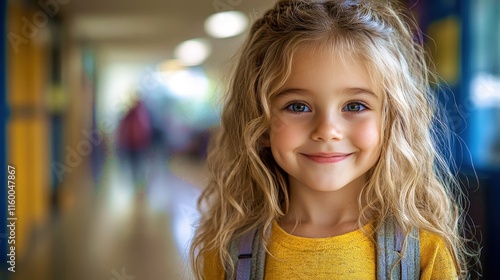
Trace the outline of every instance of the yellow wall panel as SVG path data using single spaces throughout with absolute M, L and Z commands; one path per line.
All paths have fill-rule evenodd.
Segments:
M 16 167 L 16 183 L 17 193 L 16 208 L 17 212 L 16 245 L 16 252 L 21 260 L 29 251 L 28 245 L 34 230 L 48 220 L 50 201 L 50 128 L 44 102 L 49 82 L 50 62 L 49 42 L 43 40 L 43 36 L 33 36 L 29 39 L 26 35 L 26 21 L 31 21 L 36 10 L 24 5 L 19 1 L 10 1 L 8 8 L 8 34 L 29 40 L 14 46 L 10 40 L 7 47 L 8 91 L 7 101 L 11 111 L 11 117 L 8 124 L 7 133 L 8 162 Z M 42 26 L 37 32 L 41 35 L 48 26 Z
M 443 78 L 449 85 L 455 85 L 458 81 L 460 74 L 459 72 L 460 68 L 460 19 L 454 16 L 451 16 L 435 22 L 430 25 L 428 30 L 429 36 L 433 39 L 432 44 L 435 44 L 436 48 L 431 48 L 431 53 L 435 62 L 437 70 L 441 78 Z
M 33 152 L 32 141 L 33 136 L 26 120 L 22 119 L 12 118 L 8 126 L 8 144 L 9 153 L 8 162 L 14 165 L 16 169 L 16 215 L 18 219 L 16 225 L 16 244 L 17 254 L 22 257 L 33 219 L 33 214 L 32 207 L 34 203 L 31 186 L 33 185 L 33 162 L 30 156 Z
M 29 237 L 32 230 L 39 226 L 44 224 L 48 220 L 50 195 L 49 188 L 49 154 L 48 128 L 48 123 L 43 117 L 37 118 L 12 118 L 8 126 L 8 137 L 9 157 L 8 162 L 12 164 L 16 167 L 16 195 L 17 193 L 16 207 L 18 220 L 17 223 L 17 245 L 18 253 L 21 257 L 25 252 L 25 246 L 29 241 Z
M 37 99 L 33 97 L 36 93 L 30 90 L 33 80 L 32 64 L 33 54 L 33 39 L 29 37 L 26 31 L 27 29 L 22 19 L 30 19 L 30 11 L 23 5 L 19 2 L 10 1 L 8 8 L 9 9 L 8 16 L 9 16 L 7 29 L 8 35 L 8 45 L 6 49 L 7 53 L 8 70 L 9 92 L 7 100 L 11 106 L 18 106 L 31 104 Z M 31 16 L 34 15 L 32 11 Z

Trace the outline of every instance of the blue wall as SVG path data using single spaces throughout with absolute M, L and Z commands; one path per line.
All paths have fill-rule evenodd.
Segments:
M 6 59 L 7 17 L 7 1 L 0 1 L 0 62 L 1 60 L 0 69 L 0 129 L 1 133 L 0 144 L 0 208 L 0 221 L 2 221 L 0 228 L 0 279 L 6 279 L 7 269 L 7 229 L 6 225 L 7 217 L 7 169 L 6 129 L 6 126 L 9 113 L 6 100 L 7 93 L 6 80 L 7 73 L 6 64 Z

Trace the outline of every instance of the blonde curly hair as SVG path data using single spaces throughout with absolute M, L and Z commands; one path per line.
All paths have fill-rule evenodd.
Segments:
M 276 164 L 269 149 L 260 145 L 270 126 L 271 113 L 270 102 L 289 76 L 294 52 L 305 46 L 319 46 L 352 53 L 355 58 L 366 66 L 373 80 L 384 93 L 381 157 L 369 172 L 368 181 L 358 200 L 368 202 L 363 204 L 358 222 L 360 226 L 377 216 L 376 227 L 388 216 L 393 216 L 407 233 L 413 226 L 438 234 L 445 242 L 453 258 L 460 277 L 465 278 L 467 273 L 466 259 L 469 254 L 460 233 L 462 212 L 457 199 L 461 194 L 459 186 L 449 167 L 449 162 L 439 153 L 438 140 L 445 127 L 436 117 L 437 104 L 429 83 L 435 80 L 435 75 L 428 65 L 422 43 L 422 38 L 417 26 L 404 8 L 395 1 L 343 0 L 285 0 L 279 2 L 254 23 L 242 48 L 223 103 L 220 132 L 212 143 L 208 158 L 210 179 L 197 204 L 202 215 L 191 246 L 191 263 L 197 278 L 202 279 L 203 258 L 210 252 L 216 252 L 228 273 L 235 272 L 228 250 L 230 241 L 255 227 L 262 226 L 265 232 L 270 228 L 274 220 L 284 216 L 288 212 L 289 200 L 286 173 Z

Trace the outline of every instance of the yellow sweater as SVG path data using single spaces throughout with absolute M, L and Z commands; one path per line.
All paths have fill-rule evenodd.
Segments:
M 324 238 L 307 238 L 294 236 L 287 233 L 276 223 L 274 223 L 268 245 L 269 252 L 266 257 L 265 278 L 274 280 L 283 279 L 289 280 L 308 279 L 376 279 L 376 255 L 375 244 L 359 229 L 355 231 L 334 237 Z M 421 267 L 421 279 L 457 279 L 452 258 L 443 241 L 438 235 L 421 230 L 420 235 Z M 225 274 L 220 262 L 214 254 L 210 254 L 205 257 L 204 277 L 209 280 L 224 280 Z M 367 233 L 372 234 L 374 230 L 373 225 L 369 224 L 363 228 Z

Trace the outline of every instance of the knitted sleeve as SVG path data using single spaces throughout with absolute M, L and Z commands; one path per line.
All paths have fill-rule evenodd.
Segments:
M 213 252 L 210 252 L 204 256 L 203 269 L 203 278 L 209 280 L 224 280 L 225 278 L 225 273 L 219 258 L 215 251 L 211 251 Z
M 443 240 L 436 234 L 421 230 L 420 232 L 421 262 L 421 280 L 452 279 L 458 279 L 458 278 L 453 259 Z

